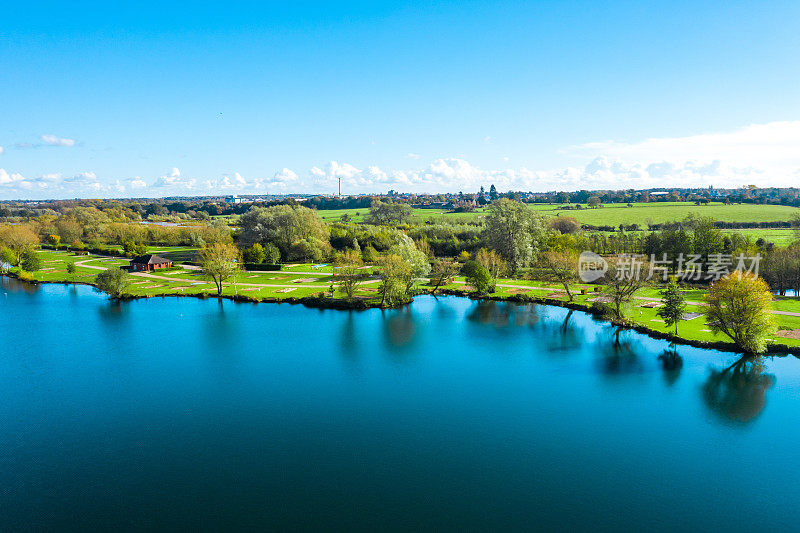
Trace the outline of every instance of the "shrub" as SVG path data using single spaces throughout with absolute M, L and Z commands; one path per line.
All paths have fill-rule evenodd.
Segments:
M 471 260 L 466 262 L 461 272 L 465 275 L 467 283 L 473 287 L 479 294 L 486 294 L 494 290 L 492 283 L 492 278 L 488 270 L 482 265 L 476 261 Z

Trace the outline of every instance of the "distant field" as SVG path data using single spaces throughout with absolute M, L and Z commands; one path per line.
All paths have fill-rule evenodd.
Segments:
M 789 221 L 794 213 L 800 213 L 800 209 L 794 207 L 770 205 L 742 204 L 725 205 L 721 203 L 715 203 L 700 207 L 692 202 L 662 202 L 660 203 L 635 203 L 631 208 L 623 204 L 607 204 L 600 208 L 594 209 L 568 210 L 560 209 L 563 204 L 530 204 L 530 208 L 547 216 L 572 216 L 584 224 L 617 226 L 621 224 L 637 224 L 644 228 L 651 223 L 662 223 L 682 220 L 690 214 L 712 217 L 715 221 L 734 222 L 768 222 Z M 464 221 L 477 220 L 484 216 L 486 210 L 480 209 L 473 213 L 449 213 L 443 210 L 431 209 L 414 209 L 414 216 L 417 221 L 434 220 Z M 330 222 L 339 221 L 343 215 L 347 214 L 353 222 L 363 222 L 370 209 L 340 209 L 338 210 L 320 210 L 319 214 L 325 220 Z
M 531 207 L 545 215 L 555 216 L 559 214 L 574 217 L 584 224 L 617 226 L 621 224 L 638 224 L 643 227 L 651 223 L 661 223 L 681 220 L 690 214 L 711 217 L 716 221 L 731 222 L 766 222 L 789 221 L 794 214 L 800 213 L 800 209 L 788 206 L 745 204 L 725 205 L 721 203 L 716 203 L 705 206 L 698 206 L 690 202 L 672 202 L 670 203 L 635 203 L 632 208 L 622 204 L 608 204 L 596 209 L 566 210 L 559 209 L 560 206 L 548 204 L 536 204 Z

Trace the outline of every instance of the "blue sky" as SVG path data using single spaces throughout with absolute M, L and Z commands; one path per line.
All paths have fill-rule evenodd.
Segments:
M 471 191 L 480 186 L 535 190 L 672 185 L 792 185 L 800 179 L 800 2 L 463 2 L 427 3 L 139 3 L 123 9 L 110 3 L 19 3 L 4 5 L 0 24 L 0 198 L 98 197 L 265 192 L 332 192 L 339 176 L 345 192 L 420 191 Z

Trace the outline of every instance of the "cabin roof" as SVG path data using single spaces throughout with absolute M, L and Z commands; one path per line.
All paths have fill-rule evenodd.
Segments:
M 139 256 L 131 260 L 131 264 L 146 264 L 150 265 L 155 264 L 162 264 L 172 262 L 169 260 L 164 258 L 157 255 L 149 254 Z

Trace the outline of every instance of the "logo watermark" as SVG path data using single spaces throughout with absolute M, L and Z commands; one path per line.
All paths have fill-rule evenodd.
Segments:
M 579 257 L 579 266 L 578 270 L 580 279 L 587 284 L 598 280 L 605 276 L 605 275 L 608 270 L 608 263 L 602 256 L 590 251 L 583 251 Z
M 732 273 L 746 273 L 758 276 L 761 255 L 747 256 L 743 254 L 734 255 L 718 253 L 709 255 L 705 262 L 700 254 L 686 254 L 680 253 L 674 260 L 670 259 L 664 253 L 660 258 L 653 254 L 648 257 L 642 254 L 618 254 L 614 263 L 613 274 L 617 280 L 667 280 L 672 269 L 676 278 L 682 281 L 715 281 Z M 600 280 L 605 276 L 609 269 L 608 261 L 594 252 L 585 251 L 580 254 L 578 268 L 579 277 L 584 282 L 588 283 Z

